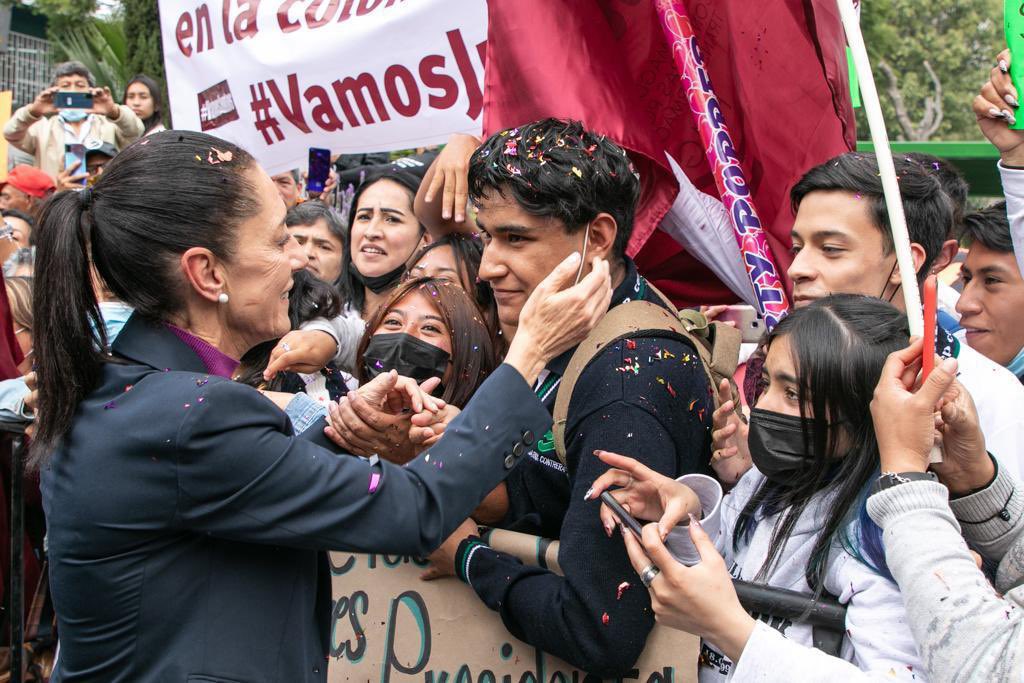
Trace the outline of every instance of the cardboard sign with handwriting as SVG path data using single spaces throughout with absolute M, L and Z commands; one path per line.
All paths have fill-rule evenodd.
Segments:
M 418 578 L 426 564 L 416 558 L 332 552 L 333 608 L 328 682 L 393 683 L 412 681 L 427 683 L 579 683 L 598 679 L 517 639 L 507 632 L 498 614 L 487 608 L 470 587 L 453 578 L 424 583 Z M 657 625 L 649 636 L 645 650 L 632 671 L 622 679 L 650 683 L 688 683 L 696 681 L 699 638 Z M 532 564 L 543 563 L 557 572 L 557 543 L 510 532 L 493 532 L 491 544 Z

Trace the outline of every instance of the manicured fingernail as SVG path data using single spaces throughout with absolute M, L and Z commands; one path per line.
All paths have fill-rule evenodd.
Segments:
M 1008 65 L 1006 61 L 1004 60 L 999 60 L 998 65 L 998 67 L 1003 74 L 1008 73 Z
M 988 110 L 988 114 L 992 117 L 997 118 L 1004 118 L 1003 113 L 999 110 L 993 107 Z
M 577 263 L 581 258 L 580 252 L 574 252 L 567 258 L 567 262 L 572 263 Z
M 1007 94 L 1004 97 L 1004 99 L 1011 107 L 1018 108 L 1019 106 L 1017 99 L 1013 95 Z
M 610 538 L 612 535 L 612 525 L 608 523 L 604 523 L 604 528 L 606 535 Z
M 1013 114 L 1008 110 L 1003 109 L 1002 112 L 1004 118 L 1008 120 L 1011 124 L 1015 124 L 1015 118 Z
M 699 520 L 694 514 L 690 513 L 689 517 L 691 525 L 695 526 L 698 528 L 702 528 Z
M 584 496 L 584 501 L 590 500 L 593 495 L 594 492 L 592 487 L 586 491 L 586 492 Z
M 443 210 L 442 214 L 442 218 L 446 220 L 450 219 L 451 215 L 449 211 L 447 210 Z

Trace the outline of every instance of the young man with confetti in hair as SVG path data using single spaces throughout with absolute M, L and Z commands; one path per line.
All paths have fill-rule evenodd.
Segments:
M 628 562 L 620 534 L 602 527 L 595 502 L 586 495 L 593 481 L 608 468 L 593 453 L 600 448 L 636 457 L 654 470 L 674 477 L 708 468 L 712 404 L 709 387 L 695 350 L 676 338 L 643 337 L 612 343 L 585 367 L 574 389 L 565 427 L 566 466 L 559 461 L 551 432 L 538 442 L 476 516 L 477 521 L 560 540 L 559 561 L 564 577 L 493 550 L 475 534 L 475 525 L 465 524 L 434 557 L 434 574 L 456 572 L 490 608 L 499 611 L 508 630 L 518 638 L 602 678 L 617 677 L 633 668 L 654 623 L 648 596 Z M 624 150 L 609 140 L 585 130 L 579 122 L 548 119 L 493 135 L 474 152 L 468 162 L 468 190 L 485 246 L 479 276 L 492 285 L 503 330 L 515 330 L 523 304 L 534 288 L 561 260 L 576 251 L 583 255 L 580 276 L 584 275 L 593 256 L 609 259 L 614 290 L 612 306 L 639 299 L 665 306 L 625 254 L 640 190 L 640 181 Z M 548 364 L 534 389 L 551 411 L 561 382 L 575 348 Z

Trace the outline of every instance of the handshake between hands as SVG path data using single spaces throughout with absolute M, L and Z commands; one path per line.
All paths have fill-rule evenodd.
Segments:
M 328 407 L 329 419 L 325 434 L 334 442 L 355 455 L 368 456 L 376 454 L 389 461 L 403 465 L 440 439 L 448 423 L 459 413 L 459 409 L 430 394 L 441 384 L 439 378 L 431 378 L 420 384 L 414 380 L 391 371 L 382 374 L 333 403 Z

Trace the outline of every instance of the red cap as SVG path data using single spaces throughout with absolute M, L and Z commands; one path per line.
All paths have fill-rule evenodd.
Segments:
M 33 166 L 22 164 L 11 169 L 5 182 L 0 183 L 0 189 L 8 183 L 17 189 L 33 197 L 42 198 L 56 189 L 55 183 L 49 174 Z

